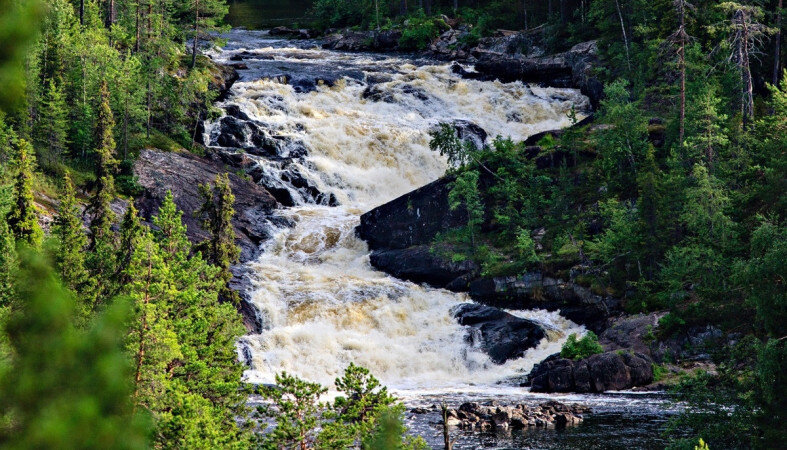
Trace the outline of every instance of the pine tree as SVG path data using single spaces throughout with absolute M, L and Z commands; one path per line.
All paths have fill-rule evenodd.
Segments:
M 39 108 L 39 113 L 36 124 L 36 146 L 43 156 L 42 163 L 45 168 L 52 168 L 61 161 L 67 149 L 68 143 L 68 112 L 61 86 L 63 81 L 56 82 L 53 78 L 48 81 L 48 89 Z
M 15 180 L 12 195 L 12 207 L 7 216 L 8 224 L 17 242 L 24 242 L 33 247 L 39 247 L 43 238 L 43 233 L 38 221 L 33 192 L 33 184 L 35 165 L 35 158 L 30 144 L 24 140 L 19 140 L 16 153 L 13 163 Z
M 167 313 L 170 306 L 168 300 L 170 277 L 165 265 L 161 261 L 158 247 L 147 229 L 142 229 L 130 261 L 124 272 L 125 277 L 129 282 L 123 286 L 123 292 L 130 297 L 134 306 L 134 312 L 131 330 L 127 340 L 127 348 L 132 357 L 134 390 L 133 395 L 134 403 L 141 409 L 151 411 L 158 422 L 161 412 L 168 408 L 168 393 L 170 386 L 169 364 L 182 358 L 177 338 L 167 320 Z
M 232 192 L 228 174 L 216 176 L 213 188 L 206 184 L 200 185 L 200 193 L 205 203 L 197 213 L 202 219 L 202 226 L 210 235 L 209 240 L 201 244 L 200 248 L 208 262 L 221 269 L 220 277 L 224 283 L 220 295 L 224 299 L 239 302 L 238 294 L 229 288 L 228 284 L 232 277 L 231 266 L 238 261 L 240 250 L 235 243 L 235 233 L 232 222 L 234 214 L 234 204 L 235 198 Z
M 55 262 L 64 286 L 76 293 L 82 293 L 90 291 L 90 276 L 86 268 L 85 253 L 87 245 L 87 237 L 83 229 L 80 210 L 76 200 L 74 187 L 68 171 L 65 175 L 63 190 L 57 214 L 54 221 L 53 234 L 59 239 L 55 257 Z
M 93 322 L 86 332 L 78 331 L 70 322 L 75 310 L 71 296 L 60 284 L 53 271 L 40 256 L 25 255 L 17 288 L 19 309 L 14 312 L 5 328 L 14 356 L 0 383 L 0 440 L 9 449 L 70 447 L 88 449 L 148 449 L 148 427 L 143 415 L 133 413 L 130 400 L 129 365 L 122 351 L 122 340 L 128 315 L 127 303 L 120 301 Z

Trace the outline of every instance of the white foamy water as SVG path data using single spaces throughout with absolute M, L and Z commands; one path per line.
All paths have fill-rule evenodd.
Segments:
M 276 372 L 285 371 L 328 385 L 351 362 L 367 367 L 386 384 L 398 390 L 428 391 L 489 386 L 506 378 L 526 374 L 534 364 L 559 349 L 568 334 L 585 330 L 554 313 L 542 311 L 518 311 L 513 314 L 543 322 L 552 330 L 548 338 L 522 358 L 497 366 L 484 354 L 466 344 L 465 329 L 450 316 L 451 307 L 470 300 L 466 296 L 398 280 L 370 267 L 368 246 L 353 234 L 361 213 L 439 178 L 447 167 L 444 159 L 428 149 L 429 131 L 436 123 L 464 119 L 479 125 L 492 136 L 503 135 L 519 141 L 536 132 L 569 125 L 566 114 L 574 104 L 582 110 L 587 100 L 575 90 L 464 80 L 451 73 L 449 64 L 415 62 L 402 58 L 350 54 L 307 48 L 293 48 L 281 42 L 260 38 L 232 43 L 216 58 L 224 60 L 245 50 L 264 60 L 248 62 L 249 68 L 227 102 L 238 105 L 242 112 L 285 138 L 304 143 L 309 155 L 290 164 L 320 192 L 333 194 L 341 205 L 334 207 L 312 204 L 302 199 L 283 213 L 294 222 L 294 227 L 279 229 L 274 239 L 266 243 L 261 258 L 252 264 L 255 290 L 251 298 L 264 317 L 265 332 L 243 338 L 252 355 L 252 367 L 245 373 L 249 381 L 271 383 Z M 333 86 L 320 85 L 315 92 L 301 93 L 279 79 L 272 79 L 278 64 L 301 75 L 323 71 L 339 73 Z M 258 159 L 268 174 L 278 175 L 282 163 Z M 214 133 L 216 128 L 208 125 L 207 134 Z M 367 89 L 373 84 L 372 97 Z

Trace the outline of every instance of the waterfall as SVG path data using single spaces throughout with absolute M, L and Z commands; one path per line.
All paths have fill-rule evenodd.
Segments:
M 449 315 L 452 306 L 470 300 L 464 295 L 404 282 L 372 269 L 369 263 L 369 249 L 353 232 L 361 213 L 441 177 L 447 166 L 445 159 L 428 148 L 429 132 L 438 122 L 471 121 L 492 136 L 502 135 L 519 141 L 534 133 L 568 125 L 567 112 L 573 107 L 583 111 L 588 101 L 575 90 L 466 80 L 453 73 L 449 64 L 400 56 L 350 54 L 319 49 L 309 42 L 297 43 L 273 40 L 260 33 L 237 31 L 230 34 L 228 46 L 212 55 L 219 61 L 242 61 L 249 69 L 243 70 L 230 98 L 224 102 L 225 116 L 206 126 L 205 137 L 210 145 L 245 149 L 258 165 L 256 179 L 290 206 L 282 212 L 293 226 L 280 229 L 265 245 L 260 259 L 250 264 L 254 288 L 251 298 L 262 314 L 265 330 L 260 334 L 242 338 L 251 365 L 244 376 L 252 382 L 270 383 L 277 372 L 285 371 L 329 386 L 351 361 L 368 368 L 383 382 L 399 390 L 455 388 L 468 385 L 488 386 L 507 378 L 524 375 L 540 360 L 558 350 L 569 333 L 582 333 L 584 329 L 554 313 L 543 311 L 517 311 L 512 314 L 544 322 L 552 330 L 539 346 L 518 359 L 499 366 L 466 342 L 466 330 Z

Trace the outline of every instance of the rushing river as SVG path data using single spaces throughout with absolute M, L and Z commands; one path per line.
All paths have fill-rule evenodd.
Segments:
M 523 401 L 537 398 L 509 382 L 528 373 L 534 364 L 558 350 L 570 333 L 584 333 L 584 329 L 554 313 L 543 311 L 511 311 L 515 314 L 545 323 L 551 331 L 541 344 L 521 358 L 499 366 L 465 341 L 465 330 L 450 316 L 451 307 L 470 300 L 463 295 L 398 280 L 370 267 L 368 246 L 354 235 L 362 213 L 439 178 L 448 167 L 443 157 L 428 148 L 429 132 L 438 122 L 471 121 L 493 136 L 508 136 L 519 141 L 537 132 L 569 125 L 567 114 L 573 107 L 581 111 L 587 107 L 587 100 L 576 90 L 465 80 L 452 73 L 448 64 L 401 56 L 344 53 L 322 50 L 313 42 L 275 40 L 260 32 L 236 30 L 229 34 L 227 47 L 211 55 L 221 62 L 242 60 L 245 67 L 228 100 L 218 106 L 235 108 L 235 115 L 249 120 L 278 149 L 272 157 L 255 156 L 267 187 L 279 193 L 290 206 L 280 212 L 291 225 L 277 229 L 258 260 L 250 264 L 254 288 L 251 298 L 260 312 L 264 332 L 246 337 L 240 342 L 250 367 L 244 375 L 250 382 L 271 383 L 277 372 L 285 371 L 329 386 L 351 361 L 368 368 L 409 404 L 432 404 L 438 398 L 452 401 L 499 398 Z M 516 437 L 489 438 L 464 438 L 461 447 L 491 444 L 497 447 L 531 445 Z M 414 430 L 433 441 L 432 416 L 410 418 Z M 221 120 L 206 126 L 206 137 L 212 145 L 223 146 Z M 251 147 L 254 131 L 241 137 Z

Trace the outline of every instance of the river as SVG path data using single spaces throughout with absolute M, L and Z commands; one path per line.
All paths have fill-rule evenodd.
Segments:
M 245 67 L 228 100 L 218 105 L 254 122 L 259 137 L 245 136 L 247 143 L 265 141 L 276 149 L 270 157 L 254 156 L 264 177 L 263 182 L 290 206 L 280 212 L 289 225 L 274 229 L 259 259 L 249 264 L 253 280 L 252 300 L 260 312 L 263 333 L 246 336 L 239 344 L 250 367 L 243 376 L 252 383 L 272 383 L 275 373 L 285 371 L 329 386 L 350 362 L 366 367 L 410 406 L 430 406 L 442 400 L 455 405 L 463 401 L 537 402 L 545 397 L 531 394 L 512 381 L 528 373 L 535 363 L 559 350 L 569 333 L 584 334 L 584 328 L 551 311 L 510 311 L 516 315 L 540 321 L 552 330 L 539 346 L 518 359 L 499 366 L 465 340 L 466 330 L 449 315 L 452 306 L 470 301 L 467 296 L 399 280 L 371 268 L 367 245 L 354 235 L 360 214 L 441 177 L 447 167 L 445 159 L 428 148 L 429 132 L 438 122 L 471 121 L 490 133 L 521 140 L 534 133 L 568 125 L 570 109 L 587 110 L 587 99 L 575 90 L 460 79 L 447 64 L 416 57 L 335 52 L 320 49 L 315 42 L 272 39 L 263 32 L 234 30 L 227 35 L 227 45 L 211 55 L 221 63 L 242 60 Z M 663 424 L 663 398 L 651 395 L 621 394 L 598 396 L 555 396 L 560 400 L 588 403 L 598 412 L 583 425 L 566 431 L 543 430 L 505 435 L 463 435 L 456 448 L 641 448 L 663 446 L 657 435 Z M 407 415 L 411 428 L 439 448 L 436 433 L 437 414 Z M 206 125 L 206 139 L 217 147 L 223 142 L 221 121 Z

